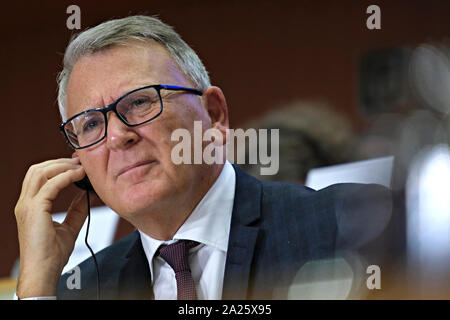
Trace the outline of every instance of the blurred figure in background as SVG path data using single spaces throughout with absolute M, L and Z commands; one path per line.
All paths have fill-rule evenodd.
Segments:
M 335 111 L 325 103 L 300 101 L 299 100 L 278 108 L 248 123 L 245 127 L 259 129 L 279 129 L 279 172 L 275 175 L 260 175 L 260 164 L 244 164 L 240 165 L 246 172 L 262 180 L 296 182 L 304 184 L 309 169 L 342 163 L 351 161 L 350 147 L 354 132 L 348 120 Z

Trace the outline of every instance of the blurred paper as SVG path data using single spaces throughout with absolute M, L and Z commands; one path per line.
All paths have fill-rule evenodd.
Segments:
M 389 188 L 391 188 L 392 172 L 394 157 L 392 156 L 378 158 L 336 165 L 312 169 L 308 172 L 305 185 L 316 190 L 321 189 L 333 184 L 340 183 L 358 183 L 371 184 L 369 183 L 379 184 Z

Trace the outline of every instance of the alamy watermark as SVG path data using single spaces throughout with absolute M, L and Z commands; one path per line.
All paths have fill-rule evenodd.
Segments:
M 81 29 L 81 10 L 79 6 L 75 5 L 71 5 L 67 7 L 66 12 L 66 13 L 71 15 L 66 19 L 66 27 L 70 30 L 72 30 L 77 29 L 77 30 Z
M 171 141 L 180 141 L 173 148 L 171 152 L 171 159 L 174 164 L 200 164 L 204 163 L 209 164 L 223 164 L 226 159 L 241 164 L 261 164 L 260 175 L 274 175 L 278 173 L 279 167 L 279 129 L 257 129 L 251 128 L 244 131 L 243 129 L 227 129 L 225 138 L 221 131 L 215 128 L 209 128 L 203 131 L 202 121 L 194 121 L 194 129 L 193 138 L 189 130 L 182 128 L 177 129 L 172 132 Z M 270 144 L 268 141 L 269 131 L 270 133 Z M 248 142 L 248 153 L 247 150 L 247 140 Z
M 369 290 L 380 289 L 381 289 L 381 270 L 379 266 L 377 265 L 371 265 L 367 267 L 366 272 L 366 273 L 371 275 L 366 279 L 366 285 Z
M 366 25 L 369 30 L 372 30 L 377 29 L 377 30 L 381 29 L 381 10 L 379 6 L 377 5 L 371 5 L 367 7 L 366 12 L 366 13 L 371 15 L 366 19 Z
M 68 276 L 68 277 L 66 281 L 66 285 L 69 290 L 77 289 L 81 289 L 81 270 L 79 266 L 75 266 L 75 267 L 68 271 L 67 273 L 72 275 Z

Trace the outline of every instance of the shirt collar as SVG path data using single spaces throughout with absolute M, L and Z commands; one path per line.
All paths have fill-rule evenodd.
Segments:
M 226 162 L 218 178 L 176 233 L 172 240 L 166 241 L 158 240 L 151 237 L 139 230 L 144 251 L 148 260 L 153 282 L 153 258 L 160 245 L 165 244 L 170 244 L 178 240 L 186 239 L 196 241 L 204 245 L 211 246 L 222 251 L 227 252 L 231 218 L 235 193 L 235 186 L 236 178 L 234 169 L 229 161 Z

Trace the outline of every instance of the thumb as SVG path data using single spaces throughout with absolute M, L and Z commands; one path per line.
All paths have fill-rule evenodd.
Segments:
M 67 225 L 72 232 L 73 232 L 75 237 L 77 237 L 88 215 L 88 211 L 87 196 L 85 191 L 81 191 L 74 199 L 71 204 L 67 212 L 63 225 Z

